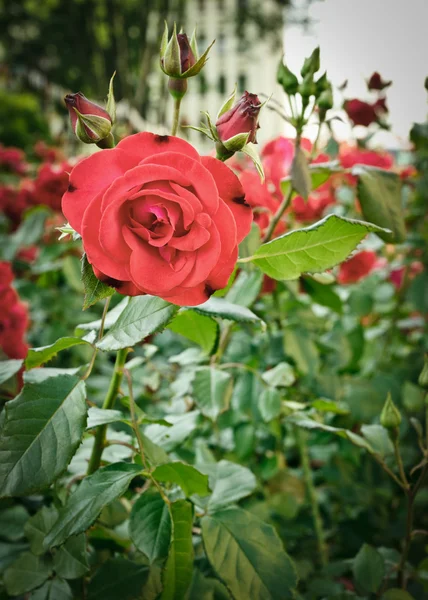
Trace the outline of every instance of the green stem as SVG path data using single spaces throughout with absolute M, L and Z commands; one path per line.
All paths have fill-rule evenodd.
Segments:
M 286 196 L 283 200 L 277 211 L 273 217 L 265 234 L 262 240 L 262 244 L 268 242 L 271 238 L 278 223 L 282 217 L 285 211 L 288 207 L 291 201 L 294 189 L 292 183 Z
M 409 484 L 406 476 L 402 459 L 401 453 L 399 447 L 399 432 L 398 427 L 393 431 L 393 443 L 396 461 L 397 463 L 401 480 L 406 488 L 409 488 Z
M 171 135 L 175 136 L 177 133 L 179 125 L 180 112 L 181 102 L 182 98 L 176 98 L 175 97 L 174 102 L 173 124 L 172 126 Z
M 109 388 L 102 407 L 104 409 L 111 409 L 114 405 L 120 386 L 123 376 L 123 369 L 129 349 L 125 348 L 118 351 L 116 357 L 115 365 Z M 107 425 L 101 425 L 97 430 L 94 441 L 94 444 L 89 462 L 87 473 L 89 475 L 93 473 L 99 468 L 105 444 Z
M 300 455 L 304 478 L 311 506 L 319 555 L 322 566 L 328 565 L 328 556 L 327 547 L 324 540 L 323 524 L 317 500 L 315 487 L 313 481 L 309 458 L 308 448 L 306 442 L 306 434 L 296 426 L 295 433 Z
M 428 465 L 425 465 L 418 479 L 412 489 L 407 490 L 407 499 L 408 505 L 406 525 L 406 533 L 404 541 L 403 549 L 399 565 L 397 571 L 398 585 L 404 590 L 406 587 L 406 580 L 405 567 L 408 557 L 412 540 L 414 516 L 414 505 L 417 494 L 421 486 L 428 471 Z
M 98 341 L 100 341 L 103 335 L 105 321 L 111 299 L 111 296 L 106 299 L 101 320 L 99 332 L 98 337 Z M 91 359 L 90 363 L 86 372 L 82 379 L 85 380 L 88 378 L 92 371 L 96 358 L 99 349 L 95 346 Z

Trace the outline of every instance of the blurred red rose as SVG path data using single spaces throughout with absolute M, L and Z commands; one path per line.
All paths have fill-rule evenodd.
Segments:
M 8 358 L 14 359 L 25 358 L 28 348 L 24 338 L 26 330 L 28 326 L 28 314 L 26 305 L 20 301 L 18 294 L 11 286 L 13 279 L 13 274 L 9 262 L 0 262 L 0 348 Z
M 373 104 L 357 99 L 354 99 L 345 101 L 343 108 L 354 125 L 359 125 L 368 127 L 371 123 L 377 122 L 380 116 L 387 111 L 385 100 L 384 98 L 379 99 Z
M 63 152 L 60 149 L 53 146 L 48 146 L 44 141 L 40 140 L 35 144 L 34 149 L 35 154 L 45 162 L 51 163 L 55 163 L 64 161 L 65 159 Z
M 34 182 L 34 203 L 41 204 L 48 206 L 57 212 L 61 211 L 61 200 L 68 187 L 69 177 L 69 173 L 73 167 L 70 164 L 65 162 L 60 165 L 54 165 L 47 163 L 41 165 L 38 172 L 37 177 Z
M 403 284 L 404 279 L 405 267 L 403 266 L 391 270 L 390 274 L 389 279 L 394 286 L 395 286 L 397 290 L 401 288 Z M 424 271 L 424 267 L 422 262 L 418 261 L 414 261 L 409 265 L 408 276 L 409 280 L 411 280 L 416 276 Z
M 238 176 L 244 189 L 246 202 L 250 205 L 253 210 L 254 218 L 254 222 L 259 226 L 261 233 L 264 233 L 268 226 L 279 205 L 278 200 L 269 191 L 267 183 L 262 183 L 257 172 L 248 170 L 245 170 Z M 277 226 L 274 233 L 275 237 L 285 232 L 286 228 L 284 222 L 280 221 Z
M 124 294 L 152 294 L 179 305 L 195 305 L 205 302 L 215 290 L 225 286 L 236 264 L 239 243 L 251 229 L 252 212 L 245 199 L 244 191 L 236 175 L 222 162 L 212 157 L 201 157 L 192 145 L 179 138 L 143 132 L 123 139 L 115 148 L 98 152 L 83 160 L 71 171 L 68 190 L 63 197 L 63 212 L 73 228 L 81 234 L 86 253 L 98 276 Z
M 18 174 L 18 175 L 22 175 L 26 173 L 28 169 L 28 164 L 25 159 L 25 153 L 21 150 L 17 148 L 11 147 L 6 147 L 0 144 L 0 170 Z
M 32 183 L 28 180 L 22 180 L 20 188 L 15 188 L 11 186 L 0 186 L 0 209 L 5 216 L 11 221 L 12 229 L 16 229 L 21 222 L 24 212 L 33 204 L 33 190 Z
M 337 280 L 340 284 L 348 284 L 358 282 L 369 274 L 374 268 L 378 259 L 376 253 L 372 251 L 361 251 L 353 256 L 348 260 L 340 265 Z
M 295 197 L 292 201 L 291 206 L 297 221 L 304 222 L 309 222 L 321 219 L 327 207 L 336 203 L 334 191 L 330 183 L 326 182 L 311 193 L 307 201 L 304 200 L 301 196 Z

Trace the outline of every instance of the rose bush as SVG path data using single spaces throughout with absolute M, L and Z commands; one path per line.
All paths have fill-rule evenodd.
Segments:
M 202 157 L 187 141 L 171 136 L 161 136 L 146 132 L 127 137 L 114 149 L 101 151 L 80 162 L 71 172 L 69 188 L 63 199 L 63 212 L 73 228 L 81 234 L 85 251 L 97 277 L 125 295 L 154 294 L 178 305 L 196 305 L 205 302 L 214 291 L 225 286 L 234 268 L 238 254 L 238 243 L 248 234 L 252 220 L 252 213 L 239 180 L 226 165 L 213 157 Z

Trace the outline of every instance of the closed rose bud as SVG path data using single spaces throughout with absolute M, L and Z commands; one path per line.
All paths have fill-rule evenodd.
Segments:
M 318 47 L 313 50 L 313 51 L 310 57 L 306 58 L 302 67 L 301 72 L 302 77 L 306 77 L 309 73 L 314 74 L 320 69 L 320 48 Z
M 380 422 L 383 427 L 387 429 L 393 429 L 398 428 L 400 424 L 402 419 L 401 415 L 399 411 L 393 402 L 389 392 L 380 416 Z
M 74 132 L 80 141 L 87 143 L 99 143 L 103 140 L 110 137 L 112 126 L 112 119 L 107 111 L 95 103 L 90 101 L 80 92 L 73 94 L 69 94 L 65 96 L 64 100 L 70 115 L 71 123 Z
M 392 81 L 385 81 L 383 80 L 378 72 L 374 72 L 370 78 L 367 82 L 367 86 L 369 91 L 375 90 L 377 91 L 381 91 L 386 88 L 390 86 L 392 83 Z
M 291 95 L 295 95 L 297 92 L 299 84 L 298 80 L 295 74 L 291 72 L 289 68 L 281 60 L 278 67 L 277 74 L 277 81 L 283 88 L 286 94 Z
M 256 132 L 258 128 L 258 117 L 261 107 L 261 103 L 257 95 L 245 91 L 243 95 L 237 103 L 230 109 L 220 116 L 215 125 L 218 137 L 222 144 L 229 150 L 235 152 L 241 149 L 249 142 L 256 143 Z
M 205 64 L 212 44 L 208 47 L 204 53 L 199 58 L 198 53 L 195 32 L 194 32 L 190 41 L 185 33 L 177 33 L 175 23 L 171 38 L 168 40 L 169 35 L 167 23 L 165 28 L 161 44 L 160 53 L 160 65 L 163 72 L 171 78 L 176 79 L 185 79 L 197 75 L 201 70 Z

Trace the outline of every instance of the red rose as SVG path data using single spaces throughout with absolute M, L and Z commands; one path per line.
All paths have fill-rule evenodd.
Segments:
M 377 114 L 374 105 L 368 103 L 357 99 L 353 99 L 345 102 L 344 104 L 344 108 L 348 116 L 354 125 L 359 125 L 368 127 L 372 123 L 377 121 Z
M 0 208 L 4 215 L 11 221 L 12 229 L 16 229 L 21 222 L 24 213 L 32 204 L 33 197 L 32 194 L 32 184 L 27 180 L 23 180 L 21 187 L 17 189 L 10 186 L 4 186 L 0 187 Z
M 295 140 L 281 136 L 265 144 L 262 154 L 263 165 L 267 182 L 272 185 L 279 200 L 282 200 L 282 193 L 280 189 L 280 181 L 289 175 L 294 155 Z M 301 144 L 302 149 L 310 152 L 312 145 L 309 139 L 303 138 Z M 326 161 L 329 160 L 327 156 Z
M 370 273 L 375 267 L 377 260 L 376 254 L 372 251 L 361 251 L 353 256 L 348 260 L 340 265 L 337 280 L 339 283 L 344 284 L 354 283 L 359 281 Z
M 56 211 L 61 211 L 61 200 L 68 187 L 69 177 L 68 173 L 72 167 L 67 162 L 57 166 L 45 162 L 40 168 L 36 179 L 34 183 L 34 199 L 35 203 L 45 205 L 50 207 Z
M 21 175 L 25 174 L 28 169 L 28 164 L 25 159 L 25 153 L 21 150 L 17 148 L 11 147 L 7 148 L 0 144 L 0 169 L 3 170 Z
M 333 189 L 327 181 L 311 193 L 307 201 L 306 201 L 300 196 L 293 198 L 291 206 L 297 221 L 304 222 L 309 222 L 317 220 L 323 216 L 324 212 L 327 207 L 336 203 L 336 200 Z
M 239 176 L 240 180 L 245 192 L 245 198 L 247 203 L 253 208 L 254 220 L 259 227 L 263 234 L 269 225 L 271 219 L 279 207 L 279 202 L 271 194 L 266 183 L 262 183 L 259 174 L 253 171 L 245 170 Z M 276 228 L 274 234 L 279 235 L 285 232 L 285 224 L 281 221 Z
M 28 350 L 28 347 L 24 340 L 25 332 L 28 326 L 28 314 L 26 305 L 21 302 L 17 293 L 11 286 L 13 275 L 9 262 L 0 262 L 0 348 L 7 357 L 13 359 L 25 358 Z
M 97 276 L 122 293 L 131 295 L 152 294 L 179 305 L 195 305 L 205 302 L 215 290 L 225 287 L 238 257 L 238 244 L 250 230 L 253 214 L 245 199 L 244 190 L 235 174 L 223 162 L 211 157 L 202 157 L 187 141 L 171 136 L 161 136 L 146 132 L 130 136 L 121 141 L 116 148 L 103 150 L 83 160 L 71 171 L 69 188 L 63 198 L 63 212 L 73 228 L 81 234 L 88 259 L 93 266 Z

